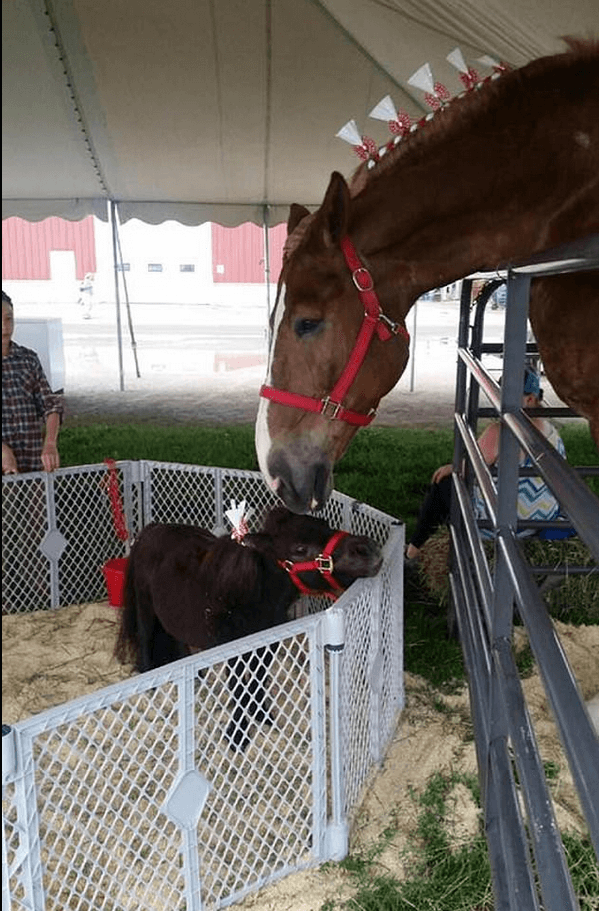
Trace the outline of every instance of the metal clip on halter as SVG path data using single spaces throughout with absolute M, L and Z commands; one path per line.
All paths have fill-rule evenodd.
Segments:
M 326 572 L 328 573 L 332 573 L 334 569 L 334 564 L 333 560 L 331 556 L 325 556 L 321 554 L 315 557 L 315 562 L 317 566 L 318 571 L 322 573 Z
M 342 407 L 341 403 L 338 403 L 331 400 L 330 396 L 326 396 L 321 400 L 322 406 L 321 410 L 321 414 L 326 417 L 331 421 L 336 419 Z M 331 414 L 327 416 L 326 412 L 330 405 L 333 409 Z
M 403 334 L 404 330 L 401 324 L 392 320 L 381 311 L 379 316 L 379 320 L 386 324 L 390 332 L 394 335 L 401 333 Z

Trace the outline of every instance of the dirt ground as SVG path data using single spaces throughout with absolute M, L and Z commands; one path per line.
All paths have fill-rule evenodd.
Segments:
M 375 771 L 355 819 L 350 840 L 350 851 L 369 851 L 391 827 L 395 833 L 378 859 L 380 871 L 403 879 L 409 871 L 409 848 L 414 841 L 418 812 L 417 798 L 435 772 L 450 774 L 455 770 L 476 775 L 476 759 L 472 736 L 467 687 L 454 696 L 440 694 L 421 678 L 406 674 L 406 705 L 381 768 Z M 56 611 L 2 617 L 3 651 L 2 679 L 3 695 L 3 723 L 11 723 L 128 677 L 132 668 L 119 666 L 113 656 L 119 613 L 104 602 L 66 608 Z M 349 876 L 337 865 L 326 865 L 321 868 L 293 875 L 247 898 L 237 907 L 254 911 L 318 911 L 327 900 L 349 899 L 352 889 Z M 534 672 L 523 684 L 537 732 L 542 759 L 559 765 L 559 777 L 551 784 L 560 828 L 584 833 L 585 826 L 569 770 L 538 674 Z M 584 698 L 588 699 L 596 693 L 599 663 L 599 627 L 576 627 L 556 622 L 560 637 Z M 457 846 L 469 840 L 480 829 L 480 813 L 465 785 L 457 785 L 450 796 L 451 813 L 448 825 L 452 844 Z M 518 629 L 517 647 L 523 645 L 523 631 Z

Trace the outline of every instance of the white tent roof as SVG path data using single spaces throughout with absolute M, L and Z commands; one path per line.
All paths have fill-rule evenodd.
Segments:
M 270 223 L 286 219 L 291 202 L 320 205 L 332 169 L 349 175 L 359 162 L 349 146 L 334 135 L 347 120 L 354 119 L 361 131 L 384 143 L 389 135 L 385 124 L 368 118 L 369 111 L 388 93 L 397 107 L 415 116 L 426 109 L 422 91 L 407 84 L 411 74 L 428 61 L 435 77 L 455 93 L 462 89 L 457 72 L 445 58 L 458 45 L 467 61 L 484 76 L 491 71 L 475 61 L 484 54 L 517 66 L 535 57 L 562 50 L 561 35 L 592 36 L 599 32 L 598 0 L 382 0 L 26 0 L 3 0 L 3 218 L 14 214 L 33 221 L 53 214 L 76 219 L 90 213 L 106 217 L 108 199 L 118 202 L 120 220 L 136 217 L 152 223 L 174 218 L 188 225 L 210 220 L 232 225 L 245 221 L 262 222 L 264 205 L 270 206 Z

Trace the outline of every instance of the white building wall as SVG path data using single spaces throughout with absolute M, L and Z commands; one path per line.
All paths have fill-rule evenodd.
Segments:
M 204 304 L 231 308 L 264 307 L 268 313 L 276 297 L 276 282 L 267 288 L 265 284 L 212 282 L 212 235 L 210 222 L 195 226 L 187 226 L 171 220 L 158 225 L 150 225 L 133 218 L 120 227 L 119 232 L 122 260 L 130 267 L 124 273 L 129 303 Z M 74 253 L 70 251 L 50 251 L 51 280 L 4 280 L 3 288 L 14 300 L 16 307 L 26 305 L 52 307 L 52 316 L 62 312 L 61 305 L 74 305 L 78 302 L 80 282 L 76 278 Z M 115 303 L 112 231 L 110 224 L 94 218 L 94 227 L 97 271 L 95 276 L 93 303 Z M 162 271 L 149 271 L 149 264 L 162 265 Z M 120 287 L 121 302 L 126 300 L 122 281 Z M 181 271 L 183 265 L 194 267 L 192 271 Z
M 149 225 L 134 219 L 123 225 L 119 231 L 123 261 L 130 264 L 130 271 L 126 272 L 127 289 L 131 303 L 209 303 L 213 301 L 211 225 L 185 226 L 175 221 L 168 221 L 158 225 Z M 74 253 L 70 251 L 50 251 L 51 280 L 3 280 L 3 289 L 18 304 L 75 304 L 79 297 L 79 282 L 76 278 Z M 94 303 L 115 302 L 112 232 L 110 224 L 94 218 L 94 225 L 97 271 L 94 284 Z M 163 272 L 150 272 L 147 267 L 151 263 L 162 264 Z M 181 272 L 180 265 L 194 266 L 193 272 Z
M 150 225 L 133 218 L 119 228 L 122 262 L 129 265 L 129 270 L 124 272 L 129 300 L 133 303 L 209 303 L 213 294 L 211 232 L 210 222 L 197 226 L 185 226 L 175 221 L 168 221 L 158 225 Z M 98 301 L 114 301 L 115 295 L 111 226 L 95 219 L 97 268 L 94 297 Z M 161 265 L 163 271 L 149 271 L 149 264 Z M 192 266 L 194 271 L 181 271 L 181 265 Z

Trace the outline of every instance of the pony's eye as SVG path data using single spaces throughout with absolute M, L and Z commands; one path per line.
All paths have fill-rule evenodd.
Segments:
M 306 555 L 308 551 L 308 548 L 306 544 L 296 543 L 293 548 L 294 556 L 298 557 L 302 557 Z
M 300 318 L 295 321 L 294 328 L 296 335 L 301 338 L 314 334 L 320 327 L 323 321 L 319 319 Z

